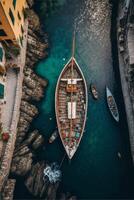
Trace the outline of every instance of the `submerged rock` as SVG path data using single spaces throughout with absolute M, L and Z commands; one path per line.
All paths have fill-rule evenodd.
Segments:
M 14 179 L 8 179 L 4 185 L 4 187 L 1 194 L 1 199 L 6 200 L 13 200 L 13 196 L 15 187 L 16 180 Z
M 48 185 L 44 183 L 43 176 L 43 170 L 45 166 L 45 164 L 43 161 L 42 163 L 38 163 L 32 166 L 32 168 L 29 175 L 26 180 L 25 183 L 26 186 L 30 193 L 31 193 L 35 196 L 39 196 L 37 195 L 41 196 L 39 197 L 43 196 L 45 189 L 46 191 L 47 186 Z
M 55 184 L 51 184 L 47 178 L 44 179 L 43 176 L 44 172 L 44 168 L 46 168 L 47 164 L 43 162 L 39 162 L 41 163 L 38 163 L 32 166 L 32 169 L 30 173 L 25 182 L 25 184 L 30 193 L 31 193 L 35 196 L 43 197 L 44 193 L 45 195 L 46 193 L 47 199 L 55 199 L 56 197 L 56 192 L 58 188 L 59 184 L 57 181 Z
M 59 187 L 59 183 L 58 182 L 54 184 L 51 184 L 48 188 L 47 195 L 47 199 L 50 200 L 55 200 L 56 199 L 56 195 L 58 187 Z

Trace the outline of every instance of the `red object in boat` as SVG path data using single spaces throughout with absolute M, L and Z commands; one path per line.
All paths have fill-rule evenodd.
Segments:
M 4 132 L 3 134 L 2 132 L 2 137 L 3 141 L 8 141 L 9 137 L 9 133 L 8 132 Z

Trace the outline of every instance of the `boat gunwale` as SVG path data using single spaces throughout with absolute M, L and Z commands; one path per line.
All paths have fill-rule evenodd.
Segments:
M 75 58 L 72 56 L 67 63 L 66 63 L 61 72 L 58 79 L 55 92 L 55 107 L 56 119 L 59 132 L 60 137 L 65 150 L 67 154 L 69 159 L 71 160 L 76 152 L 78 148 L 80 143 L 83 136 L 84 131 L 87 118 L 88 101 L 88 95 L 87 84 L 83 73 Z M 85 110 L 84 121 L 82 127 L 81 135 L 79 139 L 79 141 L 77 145 L 76 150 L 72 156 L 70 157 L 67 152 L 66 149 L 65 145 L 63 141 L 63 139 L 61 135 L 61 131 L 59 119 L 57 108 L 57 100 L 58 94 L 59 84 L 62 76 L 69 63 L 70 63 L 72 59 L 74 60 L 77 66 L 78 70 L 79 70 L 82 77 L 84 83 L 85 95 Z

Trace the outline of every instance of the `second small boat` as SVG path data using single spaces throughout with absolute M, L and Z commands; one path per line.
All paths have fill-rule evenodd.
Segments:
M 49 137 L 49 142 L 50 144 L 54 142 L 58 136 L 58 131 L 56 129 L 52 134 L 50 138 Z
M 91 84 L 90 85 L 90 89 L 94 99 L 97 100 L 99 98 L 98 93 L 98 92 L 95 85 Z
M 106 93 L 108 106 L 110 111 L 112 115 L 115 120 L 115 121 L 119 122 L 119 114 L 118 110 L 117 105 L 113 96 L 111 92 L 107 86 L 106 88 Z

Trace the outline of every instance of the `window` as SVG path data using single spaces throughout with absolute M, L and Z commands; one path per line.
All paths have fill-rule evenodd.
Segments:
M 24 30 L 21 24 L 21 29 L 22 35 L 24 32 Z
M 23 36 L 21 37 L 20 35 L 19 37 L 21 45 L 22 47 L 23 45 Z
M 21 19 L 21 17 L 19 12 L 18 11 L 18 17 L 20 21 Z
M 3 99 L 4 97 L 4 85 L 0 83 L 0 99 Z
M 11 9 L 9 9 L 9 15 L 14 26 L 15 19 Z
M 18 0 L 13 0 L 13 6 L 15 10 L 16 5 L 16 1 Z
M 3 29 L 0 29 L 0 36 L 7 36 L 7 35 Z
M 8 39 L 5 41 L 10 44 L 13 44 L 12 40 Z
M 0 46 L 0 62 L 2 62 L 3 58 L 3 50 Z

